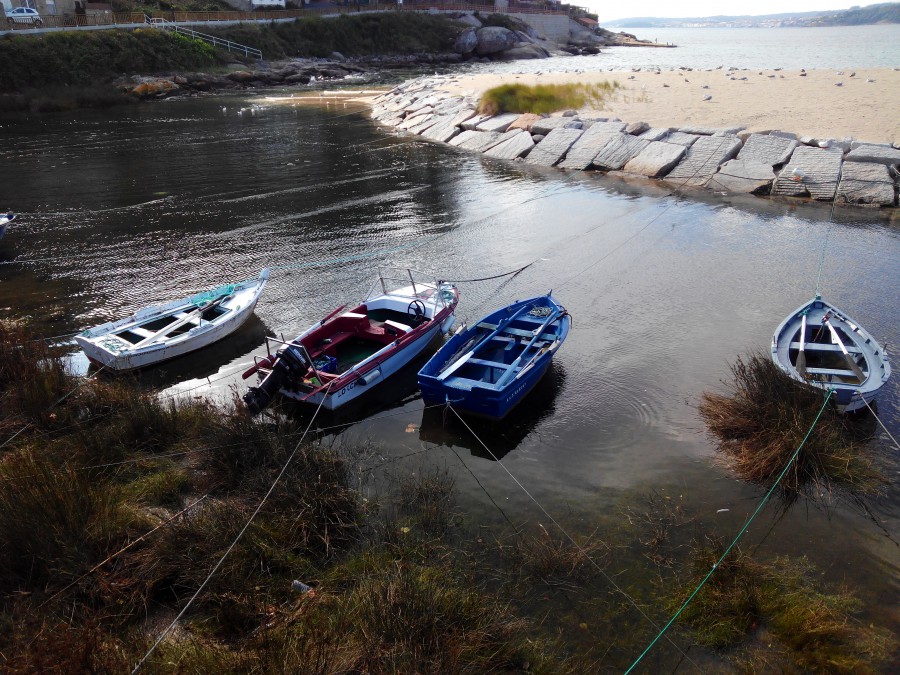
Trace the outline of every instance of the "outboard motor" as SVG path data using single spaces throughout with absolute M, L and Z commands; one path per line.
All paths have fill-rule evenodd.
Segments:
M 277 358 L 270 372 L 258 387 L 250 387 L 243 399 L 250 413 L 255 415 L 264 410 L 285 383 L 302 378 L 309 370 L 311 366 L 302 347 L 292 344 L 277 352 Z

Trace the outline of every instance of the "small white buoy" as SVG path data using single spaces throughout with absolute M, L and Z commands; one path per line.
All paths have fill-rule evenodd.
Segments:
M 798 182 L 802 181 L 806 176 L 806 175 L 799 167 L 795 167 L 792 172 L 792 179 Z

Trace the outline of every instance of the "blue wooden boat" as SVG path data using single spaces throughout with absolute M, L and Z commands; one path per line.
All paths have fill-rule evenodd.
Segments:
M 550 293 L 510 304 L 484 317 L 473 326 L 458 332 L 439 350 L 419 372 L 418 382 L 426 403 L 450 403 L 457 410 L 492 419 L 502 419 L 529 393 L 546 372 L 555 353 L 567 337 L 571 323 L 569 312 Z
M 6 213 L 0 214 L 0 239 L 4 236 L 8 224 L 16 218 L 16 213 Z
M 890 377 L 891 369 L 885 350 L 858 322 L 817 296 L 793 312 L 779 325 L 774 334 L 771 349 L 773 361 L 788 375 L 799 382 L 824 390 L 834 389 L 834 402 L 839 412 L 851 412 L 862 408 L 872 401 Z

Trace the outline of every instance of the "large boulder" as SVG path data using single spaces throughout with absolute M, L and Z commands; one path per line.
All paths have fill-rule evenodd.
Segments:
M 457 37 L 453 47 L 453 52 L 463 55 L 471 54 L 476 48 L 478 44 L 478 38 L 475 28 L 469 28 L 465 30 Z
M 476 17 L 470 13 L 463 13 L 458 16 L 454 19 L 460 23 L 465 24 L 474 28 L 481 28 L 484 24 Z
M 495 58 L 502 60 L 537 59 L 548 58 L 550 55 L 548 51 L 542 47 L 536 44 L 520 42 L 514 46 L 495 55 Z
M 514 32 L 506 28 L 494 26 L 490 26 L 481 28 L 477 30 L 477 45 L 474 51 L 481 56 L 490 55 L 507 50 L 514 46 L 519 40 Z

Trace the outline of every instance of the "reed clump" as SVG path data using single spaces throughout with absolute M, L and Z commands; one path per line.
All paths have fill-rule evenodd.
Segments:
M 731 368 L 733 379 L 727 383 L 729 391 L 724 394 L 707 392 L 703 394 L 699 410 L 710 432 L 719 442 L 720 461 L 743 479 L 767 486 L 780 474 L 803 443 L 802 448 L 778 486 L 779 494 L 788 502 L 802 495 L 815 499 L 830 498 L 838 489 L 857 499 L 877 493 L 885 480 L 870 457 L 865 444 L 867 429 L 827 405 L 807 438 L 823 404 L 823 392 L 801 385 L 780 370 L 765 353 L 756 352 L 744 357 L 738 357 Z
M 693 639 L 700 644 L 722 649 L 745 645 L 749 647 L 749 662 L 752 670 L 771 668 L 783 671 L 856 673 L 870 671 L 888 657 L 891 644 L 886 632 L 864 624 L 855 617 L 862 605 L 847 589 L 840 588 L 831 593 L 819 591 L 820 581 L 813 565 L 806 559 L 777 558 L 770 563 L 757 562 L 736 546 L 684 610 L 680 619 L 688 624 Z M 671 601 L 669 609 L 673 611 L 680 607 L 725 551 L 720 541 L 707 537 L 695 541 L 692 550 L 692 574 Z M 760 645 L 747 644 L 755 638 Z
M 521 113 L 547 114 L 567 109 L 580 108 L 586 105 L 601 111 L 609 99 L 621 86 L 617 81 L 605 81 L 600 83 L 590 84 L 537 85 L 511 84 L 503 85 L 488 90 L 483 93 L 478 106 L 478 113 L 492 115 L 504 112 Z

